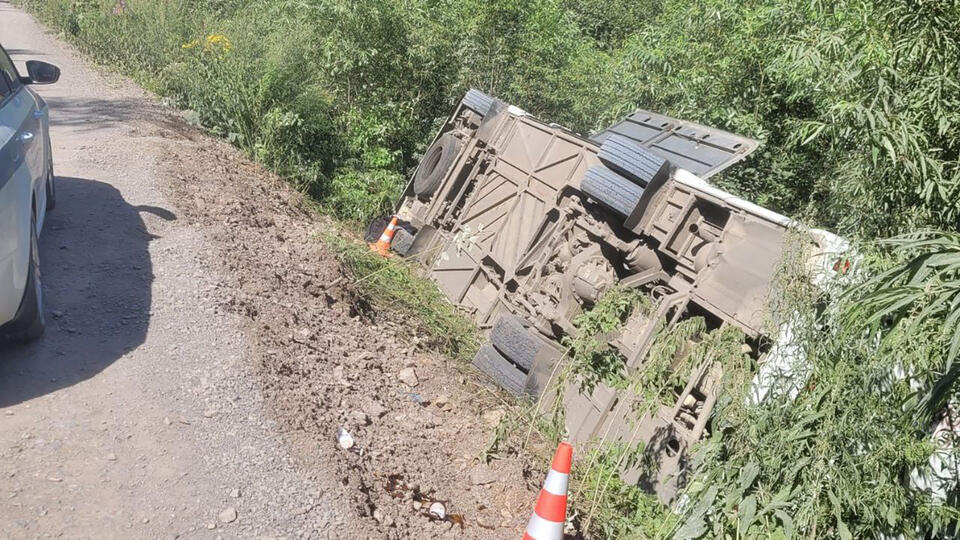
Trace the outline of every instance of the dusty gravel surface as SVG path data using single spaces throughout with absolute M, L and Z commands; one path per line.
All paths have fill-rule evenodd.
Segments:
M 416 330 L 394 313 L 375 311 L 358 300 L 349 286 L 325 287 L 343 274 L 320 238 L 334 226 L 307 209 L 299 195 L 226 144 L 184 124 L 180 115 L 126 80 L 93 67 L 22 12 L 0 2 L 0 37 L 17 62 L 33 57 L 58 64 L 64 72 L 59 84 L 39 89 L 50 105 L 59 196 L 40 243 L 49 333 L 35 344 L 0 349 L 0 538 L 70 537 L 105 538 L 517 538 L 522 532 L 543 475 L 514 456 L 485 465 L 479 459 L 506 404 L 469 368 L 429 351 Z M 353 447 L 344 450 L 336 440 L 341 427 L 352 435 Z M 446 520 L 429 515 L 434 500 L 443 504 Z

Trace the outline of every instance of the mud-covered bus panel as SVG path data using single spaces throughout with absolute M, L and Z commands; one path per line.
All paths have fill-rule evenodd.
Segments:
M 593 139 L 602 144 L 610 136 L 616 134 L 626 137 L 641 146 L 704 179 L 708 178 L 743 160 L 759 147 L 759 141 L 707 126 L 643 110 L 638 109 L 610 127 L 594 135 Z
M 733 324 L 756 343 L 767 327 L 769 288 L 782 255 L 786 231 L 795 225 L 789 219 L 711 186 L 699 174 L 713 174 L 742 159 L 757 147 L 757 141 L 639 110 L 591 140 L 490 98 L 489 102 L 472 94 L 459 106 L 434 142 L 457 153 L 433 161 L 445 166 L 426 182 L 433 191 L 417 194 L 411 182 L 399 207 L 400 216 L 419 229 L 415 243 L 421 264 L 447 297 L 482 328 L 490 339 L 474 363 L 509 391 L 541 395 L 564 352 L 561 340 L 578 332 L 574 321 L 613 286 L 638 288 L 650 295 L 654 312 L 629 318 L 621 330 L 603 338 L 624 356 L 627 371 L 640 369 L 658 333 L 669 332 L 683 319 L 702 314 L 710 328 Z M 586 392 L 573 384 L 561 392 L 570 436 L 584 442 L 604 433 L 625 444 L 645 443 L 653 469 L 643 474 L 628 466 L 622 473 L 625 479 L 645 486 L 666 502 L 672 499 L 688 474 L 686 450 L 706 433 L 721 366 L 709 366 L 691 376 L 677 392 L 677 402 L 634 420 L 629 413 L 630 395 L 599 385 Z M 631 172 L 630 163 L 612 163 L 616 153 L 632 155 L 641 167 Z M 645 159 L 644 148 L 668 158 L 668 175 L 660 158 Z

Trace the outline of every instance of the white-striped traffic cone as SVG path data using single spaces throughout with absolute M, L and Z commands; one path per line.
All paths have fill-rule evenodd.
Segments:
M 571 469 L 573 449 L 571 445 L 565 442 L 561 442 L 558 447 L 551 467 L 538 498 L 535 509 L 527 526 L 523 540 L 562 540 L 566 515 L 567 495 L 569 475 Z
M 390 257 L 389 249 L 398 223 L 398 217 L 394 215 L 389 224 L 377 242 L 369 244 L 370 250 L 375 252 L 384 257 Z

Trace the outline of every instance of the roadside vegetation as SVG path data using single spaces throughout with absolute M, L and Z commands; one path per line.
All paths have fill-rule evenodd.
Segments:
M 327 212 L 350 224 L 386 213 L 439 125 L 468 88 L 475 87 L 585 134 L 602 128 L 639 105 L 760 139 L 764 144 L 755 156 L 716 180 L 722 187 L 813 226 L 831 229 L 851 239 L 860 254 L 845 282 L 825 291 L 809 282 L 798 259 L 786 263 L 776 299 L 798 349 L 810 373 L 794 398 L 784 393 L 756 407 L 745 396 L 756 366 L 740 352 L 740 337 L 726 330 L 707 333 L 693 321 L 685 330 L 702 338 L 689 363 L 724 360 L 724 394 L 713 416 L 711 435 L 697 450 L 698 472 L 676 514 L 619 480 L 615 471 L 631 453 L 617 448 L 579 453 L 572 507 L 588 535 L 610 538 L 802 538 L 956 537 L 960 493 L 937 499 L 910 484 L 938 447 L 929 434 L 942 420 L 957 425 L 960 342 L 960 3 L 955 0 L 448 0 L 187 0 L 20 0 L 23 4 L 100 62 L 113 66 L 186 111 L 187 120 L 225 138 L 314 197 Z M 563 374 L 588 386 L 599 381 L 644 392 L 646 407 L 655 407 L 675 374 L 651 360 L 640 373 L 626 374 L 618 357 L 589 339 L 616 326 L 632 309 L 645 309 L 644 300 L 619 291 L 577 322 L 584 329 L 570 347 Z M 475 342 L 447 303 L 399 262 L 375 260 L 361 249 L 329 240 L 374 297 L 412 309 L 449 353 L 466 356 Z M 518 423 L 551 438 L 560 436 L 535 408 Z M 659 355 L 669 356 L 670 336 L 663 336 Z M 395 284 L 420 283 L 401 293 Z
M 324 242 L 336 253 L 344 269 L 351 279 L 348 285 L 354 288 L 364 300 L 373 303 L 379 308 L 390 308 L 414 315 L 425 332 L 432 347 L 443 352 L 452 358 L 468 361 L 472 359 L 480 344 L 480 335 L 475 325 L 459 313 L 433 282 L 420 276 L 415 264 L 396 258 L 385 258 L 369 250 L 367 246 L 345 238 L 340 235 L 328 234 L 323 237 Z

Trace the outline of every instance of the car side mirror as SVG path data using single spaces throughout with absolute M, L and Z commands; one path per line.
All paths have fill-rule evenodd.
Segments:
M 26 61 L 26 66 L 28 74 L 27 78 L 22 76 L 21 81 L 25 84 L 39 84 L 39 85 L 56 83 L 59 79 L 60 75 L 60 69 L 56 66 L 46 62 L 34 60 Z

